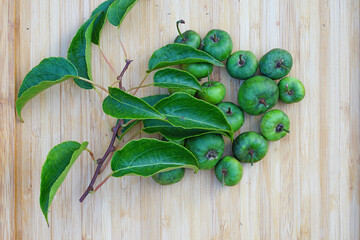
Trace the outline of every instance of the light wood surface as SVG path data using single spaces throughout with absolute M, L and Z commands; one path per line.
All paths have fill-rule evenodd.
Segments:
M 46 223 L 39 207 L 39 190 L 41 168 L 51 147 L 65 140 L 88 141 L 97 158 L 104 153 L 110 138 L 110 124 L 101 109 L 101 100 L 95 91 L 81 90 L 71 80 L 47 90 L 28 103 L 23 112 L 24 124 L 15 116 L 14 105 L 18 89 L 26 73 L 42 59 L 51 56 L 66 56 L 68 47 L 78 28 L 101 0 L 1 0 L 0 5 L 0 179 L 0 239 L 257 239 L 360 239 L 360 143 L 360 96 L 360 8 L 358 0 L 319 1 L 309 0 L 264 1 L 242 0 L 217 1 L 203 0 L 192 1 L 140 0 L 127 16 L 119 30 L 107 23 L 102 34 L 101 48 L 118 73 L 124 65 L 125 56 L 119 40 L 124 44 L 128 57 L 134 60 L 125 76 L 125 88 L 137 86 L 145 74 L 148 60 L 154 50 L 172 41 L 177 36 L 175 22 L 182 18 L 187 22 L 181 29 L 194 29 L 204 36 L 210 29 L 217 28 L 228 31 L 233 38 L 234 50 L 252 50 L 258 58 L 276 46 L 288 50 L 293 54 L 294 64 L 290 75 L 301 79 L 306 88 L 306 97 L 302 102 L 290 105 L 279 103 L 276 107 L 285 111 L 291 119 L 291 134 L 280 141 L 271 143 L 266 158 L 252 167 L 244 163 L 244 175 L 240 184 L 232 188 L 224 187 L 216 180 L 213 171 L 202 171 L 195 175 L 188 170 L 183 181 L 171 186 L 163 187 L 154 183 L 151 178 L 129 177 L 109 180 L 96 194 L 89 196 L 82 205 L 78 199 L 89 183 L 95 167 L 85 152 L 76 162 L 54 199 L 49 215 L 50 228 Z M 93 45 L 93 70 L 95 82 L 106 86 L 113 82 L 116 76 L 105 63 L 97 46 Z M 230 78 L 224 69 L 216 69 L 211 77 L 227 85 L 226 100 L 236 102 L 240 81 Z M 260 117 L 247 117 L 241 131 L 258 130 Z M 167 91 L 151 87 L 139 91 L 138 97 Z M 226 148 L 226 154 L 230 154 L 230 143 Z M 151 83 L 151 74 L 145 83 Z

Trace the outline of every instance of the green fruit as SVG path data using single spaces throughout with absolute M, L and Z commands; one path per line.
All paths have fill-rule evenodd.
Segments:
M 175 38 L 174 43 L 179 43 L 188 45 L 193 47 L 197 49 L 199 48 L 201 42 L 201 38 L 199 34 L 196 32 L 192 30 L 188 30 L 183 33 L 181 33 L 179 29 L 179 25 L 180 23 L 184 24 L 185 22 L 184 20 L 180 20 L 176 22 L 177 28 L 179 35 Z
M 231 53 L 233 48 L 233 45 L 231 37 L 228 33 L 222 30 L 216 29 L 209 31 L 203 40 L 203 50 L 208 53 L 215 58 L 220 61 L 223 61 L 227 59 Z
M 222 136 L 219 134 L 207 134 L 187 139 L 185 143 L 185 147 L 191 151 L 197 159 L 199 164 L 199 169 L 206 170 L 212 169 L 221 158 L 224 151 L 225 143 Z
M 252 166 L 254 164 L 253 163 L 258 161 L 262 159 L 266 154 L 268 150 L 268 143 L 266 139 L 261 135 L 255 132 L 245 132 L 241 134 L 234 140 L 232 147 L 235 156 L 239 161 L 244 162 L 251 163 Z
M 240 162 L 234 158 L 230 156 L 227 156 L 223 158 L 216 164 L 214 171 L 215 171 L 216 178 L 224 185 L 229 186 L 233 186 L 239 183 L 241 179 L 243 174 L 243 170 L 242 166 Z
M 197 96 L 201 99 L 213 104 L 217 104 L 221 102 L 224 98 L 226 93 L 226 89 L 224 85 L 222 83 L 215 81 L 210 81 L 212 82 L 207 82 L 203 83 L 201 87 L 203 91 L 204 92 L 198 91 L 198 92 Z
M 222 102 L 217 105 L 217 106 L 224 114 L 231 127 L 234 133 L 235 132 L 240 129 L 244 122 L 245 118 L 243 111 L 236 105 L 230 102 Z
M 177 168 L 179 169 L 175 169 L 168 171 L 158 173 L 152 176 L 152 179 L 156 182 L 161 185 L 168 185 L 176 183 L 180 181 L 181 181 L 184 176 L 185 170 L 185 168 Z
M 197 90 L 189 88 L 168 88 L 169 93 L 172 94 L 176 92 L 182 92 L 187 93 L 192 96 L 195 96 L 197 91 Z
M 287 51 L 283 49 L 280 49 L 276 48 L 274 49 L 273 49 L 267 53 L 261 58 L 259 62 L 259 66 L 261 73 L 275 80 L 275 79 L 279 79 L 285 76 L 289 73 L 291 69 L 293 64 L 293 60 L 291 54 Z
M 291 77 L 286 77 L 282 79 L 281 79 L 278 84 L 279 90 L 279 96 L 280 100 L 286 103 L 292 103 L 301 101 L 304 98 L 305 94 L 305 89 L 303 85 L 299 79 Z
M 289 133 L 290 123 L 288 116 L 282 111 L 277 109 L 273 109 L 275 110 L 271 110 L 264 114 L 261 120 L 260 126 L 262 135 L 268 140 L 271 141 L 276 141 L 282 138 L 288 133 Z
M 258 63 L 256 57 L 252 52 L 248 51 L 239 51 L 234 53 L 229 57 L 227 61 L 226 66 L 227 71 L 231 77 L 238 79 L 247 79 L 251 77 L 255 74 L 258 67 Z
M 279 90 L 276 83 L 272 80 L 264 76 L 256 76 L 247 80 L 240 86 L 238 94 L 238 101 L 239 105 L 243 111 L 251 115 L 259 115 L 274 107 L 278 100 L 279 94 Z
M 198 79 L 200 79 L 206 77 L 212 73 L 213 69 L 213 65 L 209 63 L 193 63 L 189 64 L 182 64 L 180 68 L 188 72 Z

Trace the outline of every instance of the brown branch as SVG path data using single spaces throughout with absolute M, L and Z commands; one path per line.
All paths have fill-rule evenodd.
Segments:
M 122 85 L 122 79 L 125 73 L 128 68 L 128 67 L 133 60 L 127 59 L 125 61 L 126 64 L 120 74 L 117 78 L 117 79 L 119 82 L 119 88 L 123 90 L 125 90 Z
M 109 145 L 107 149 L 102 158 L 98 159 L 97 162 L 98 164 L 89 185 L 79 200 L 81 202 L 85 201 L 84 200 L 90 192 L 94 190 L 94 185 L 97 178 L 101 172 L 102 168 L 103 165 L 110 154 L 116 150 L 114 149 L 116 149 L 114 145 L 117 135 L 118 132 L 122 125 L 124 125 L 124 120 L 120 118 L 116 125 L 112 130 L 113 134 Z M 125 72 L 132 61 L 133 60 L 127 59 L 125 60 L 126 64 L 118 77 L 119 83 L 119 88 L 123 90 L 124 90 L 121 80 Z
M 123 123 L 123 121 L 124 120 L 120 119 L 117 124 L 112 130 L 113 134 L 108 148 L 104 154 L 102 158 L 98 159 L 98 164 L 94 174 L 88 187 L 85 191 L 84 193 L 79 200 L 81 202 L 83 202 L 86 197 L 90 192 L 94 190 L 94 184 L 97 178 L 100 173 L 101 168 L 110 153 L 111 153 L 116 150 L 115 149 L 114 143 L 116 139 L 117 133 Z

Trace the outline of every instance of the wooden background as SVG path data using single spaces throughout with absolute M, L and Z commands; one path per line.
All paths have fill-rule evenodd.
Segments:
M 97 157 L 103 154 L 110 138 L 110 126 L 101 109 L 101 101 L 96 92 L 79 89 L 71 80 L 47 90 L 27 104 L 23 112 L 25 123 L 21 123 L 14 113 L 14 104 L 19 86 L 27 72 L 44 58 L 51 56 L 66 56 L 68 47 L 77 30 L 101 0 L 0 0 L 0 117 L 0 239 L 360 239 L 360 168 L 359 145 L 360 123 L 359 118 L 360 88 L 360 12 L 358 0 L 319 1 L 309 0 L 260 1 L 248 0 L 199 0 L 195 1 L 139 0 L 118 30 L 107 22 L 102 35 L 101 48 L 118 73 L 124 65 L 125 56 L 119 44 L 120 38 L 126 48 L 128 57 L 134 60 L 125 76 L 125 88 L 137 86 L 144 75 L 149 57 L 154 50 L 173 41 L 176 35 L 175 21 L 183 18 L 187 23 L 182 29 L 194 29 L 204 36 L 212 27 L 228 31 L 233 38 L 234 50 L 252 50 L 259 59 L 265 53 L 275 47 L 285 48 L 293 54 L 294 64 L 290 75 L 302 80 L 307 90 L 305 99 L 297 104 L 287 105 L 279 103 L 276 107 L 285 111 L 291 119 L 291 134 L 280 141 L 271 143 L 266 158 L 252 167 L 244 163 L 244 175 L 240 184 L 231 188 L 220 186 L 212 171 L 202 171 L 195 175 L 188 171 L 181 183 L 165 187 L 155 184 L 151 178 L 129 177 L 110 180 L 95 194 L 88 197 L 82 205 L 78 200 L 89 182 L 95 167 L 86 153 L 76 162 L 54 199 L 50 214 L 50 227 L 47 226 L 39 206 L 39 189 L 41 168 L 48 152 L 55 145 L 65 140 L 87 141 Z M 98 47 L 93 45 L 93 70 L 95 82 L 108 86 L 116 77 L 102 59 Z M 226 101 L 235 101 L 240 82 L 230 78 L 224 69 L 216 69 L 211 77 L 227 85 Z M 241 131 L 258 130 L 260 117 L 247 117 Z M 139 92 L 139 97 L 166 91 L 150 87 Z M 152 82 L 152 74 L 145 82 Z M 225 153 L 230 154 L 230 144 Z

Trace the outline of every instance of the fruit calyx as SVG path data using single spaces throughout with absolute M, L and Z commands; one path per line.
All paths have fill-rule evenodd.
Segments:
M 270 107 L 269 106 L 266 102 L 265 98 L 260 98 L 258 103 L 262 104 L 266 107 Z
M 245 65 L 245 60 L 243 59 L 243 55 L 241 54 L 239 55 L 239 59 L 238 63 L 241 68 L 243 65 Z
M 283 64 L 284 60 L 285 59 L 281 59 L 277 61 L 276 64 L 276 68 L 282 68 L 280 67 L 287 69 L 285 70 L 289 70 L 289 68 Z
M 280 132 L 284 131 L 288 133 L 289 133 L 289 130 L 285 129 L 284 125 L 280 123 L 280 124 L 277 125 L 276 130 L 277 133 Z
M 210 39 L 214 42 L 218 42 L 219 40 L 219 39 L 216 34 L 215 32 L 214 35 L 210 36 Z
M 211 161 L 212 160 L 216 159 L 218 156 L 217 151 L 212 149 L 213 150 L 209 150 L 205 156 L 207 159 Z
M 290 95 L 290 96 L 294 94 L 294 91 L 293 90 L 289 90 L 288 85 L 288 84 L 285 85 L 288 95 Z
M 255 150 L 251 149 L 247 152 L 250 154 L 251 158 L 251 165 L 252 167 L 254 162 L 253 161 L 253 157 L 254 151 Z
M 225 113 L 230 116 L 234 113 L 232 112 L 230 107 L 228 107 L 228 109 Z
M 182 37 L 183 41 L 187 40 L 186 39 L 181 32 L 179 28 L 179 24 L 185 24 L 185 22 L 182 18 L 180 21 L 179 19 L 176 23 L 177 30 L 180 36 Z

